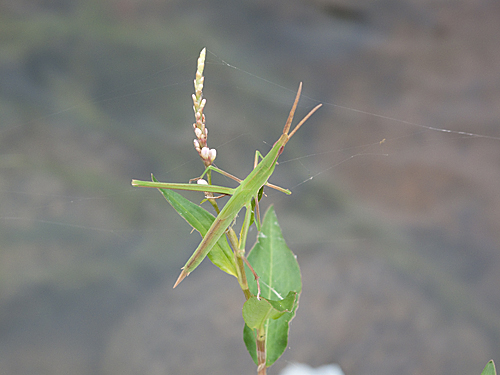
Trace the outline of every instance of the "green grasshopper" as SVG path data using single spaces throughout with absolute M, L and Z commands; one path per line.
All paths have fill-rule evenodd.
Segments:
M 197 248 L 184 266 L 175 284 L 174 288 L 200 264 L 220 238 L 232 224 L 240 210 L 245 206 L 247 213 L 252 211 L 252 199 L 257 205 L 259 192 L 264 184 L 291 195 L 291 191 L 269 184 L 268 180 L 274 171 L 279 156 L 283 151 L 286 144 L 295 133 L 303 124 L 322 104 L 317 105 L 301 120 L 293 130 L 289 133 L 294 114 L 301 94 L 302 82 L 300 84 L 295 100 L 284 127 L 282 134 L 265 157 L 257 164 L 260 153 L 256 152 L 255 166 L 251 173 L 243 180 L 237 179 L 225 172 L 213 166 L 207 167 L 200 179 L 211 169 L 226 176 L 236 179 L 239 183 L 238 188 L 230 188 L 213 185 L 199 184 L 165 183 L 160 182 L 132 180 L 132 186 L 168 189 L 198 191 L 228 195 L 232 196 L 220 212 Z

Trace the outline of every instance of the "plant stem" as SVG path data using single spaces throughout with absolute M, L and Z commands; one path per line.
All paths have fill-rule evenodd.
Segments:
M 258 362 L 257 367 L 257 371 L 258 375 L 266 375 L 266 340 L 265 342 L 266 338 L 265 328 L 263 327 L 257 330 L 257 338 L 256 342 L 257 352 L 257 360 Z

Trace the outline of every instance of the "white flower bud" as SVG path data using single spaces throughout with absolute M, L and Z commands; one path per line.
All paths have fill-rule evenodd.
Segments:
M 202 130 L 198 128 L 195 128 L 194 131 L 197 138 L 200 139 L 202 135 Z
M 200 150 L 200 148 L 199 141 L 196 139 L 193 140 L 193 141 L 195 149 L 198 151 Z
M 209 154 L 209 159 L 211 163 L 215 160 L 216 156 L 216 149 L 210 149 Z
M 208 182 L 206 180 L 202 179 L 198 179 L 197 182 L 197 184 L 201 184 L 208 185 Z
M 208 160 L 210 152 L 209 148 L 207 147 L 203 147 L 200 154 L 201 156 L 204 160 Z

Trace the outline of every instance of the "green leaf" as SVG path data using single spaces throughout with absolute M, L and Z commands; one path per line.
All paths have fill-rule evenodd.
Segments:
M 213 215 L 198 205 L 188 200 L 176 192 L 170 189 L 158 189 L 171 205 L 179 214 L 183 218 L 204 237 L 215 219 Z M 223 235 L 209 253 L 208 256 L 212 263 L 218 267 L 223 271 L 233 276 L 237 277 L 236 265 L 234 260 L 233 253 L 228 243 L 225 235 Z M 152 175 L 152 181 L 157 182 L 159 181 Z
M 494 361 L 492 360 L 490 360 L 485 367 L 481 374 L 482 375 L 496 375 L 496 371 Z
M 285 299 L 278 301 L 268 300 L 264 298 L 258 299 L 254 296 L 245 302 L 242 313 L 245 323 L 251 328 L 261 328 L 265 324 L 266 320 L 271 319 L 275 320 L 279 318 L 284 314 L 292 311 L 297 297 L 297 293 L 291 291 Z
M 262 223 L 262 228 L 255 245 L 247 257 L 259 277 L 261 288 L 261 296 L 268 301 L 282 301 L 289 296 L 291 291 L 296 293 L 291 310 L 277 319 L 268 319 L 263 323 L 266 331 L 266 363 L 267 367 L 271 366 L 283 353 L 286 348 L 288 340 L 289 323 L 293 318 L 298 307 L 298 301 L 302 286 L 299 266 L 295 256 L 285 243 L 273 206 L 267 210 Z M 244 334 L 244 340 L 248 351 L 257 364 L 256 342 L 256 329 L 245 323 Z M 246 269 L 251 292 L 255 295 L 257 294 L 257 286 L 250 271 Z

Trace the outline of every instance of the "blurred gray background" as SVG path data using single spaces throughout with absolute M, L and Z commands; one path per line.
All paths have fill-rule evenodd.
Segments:
M 202 165 L 192 147 L 192 82 L 200 49 L 207 46 L 205 98 L 210 147 L 218 149 L 217 166 L 243 178 L 251 169 L 255 148 L 265 153 L 279 136 L 300 80 L 305 86 L 297 118 L 321 101 L 324 105 L 289 143 L 271 180 L 294 191 L 291 197 L 269 190 L 262 207 L 274 203 L 285 237 L 301 263 L 304 288 L 285 356 L 268 371 L 273 375 L 293 360 L 316 366 L 338 362 L 347 375 L 434 374 L 479 374 L 489 358 L 500 360 L 500 125 L 500 3 L 495 0 L 273 0 L 238 1 L 118 0 L 1 0 L 0 5 L 0 365 L 2 374 L 98 374 L 253 374 L 256 370 L 242 343 L 241 306 L 244 300 L 235 279 L 220 272 L 207 261 L 175 290 L 171 288 L 182 265 L 200 240 L 155 190 L 131 188 L 131 178 L 147 179 L 152 171 L 161 181 L 184 182 L 202 173 Z

